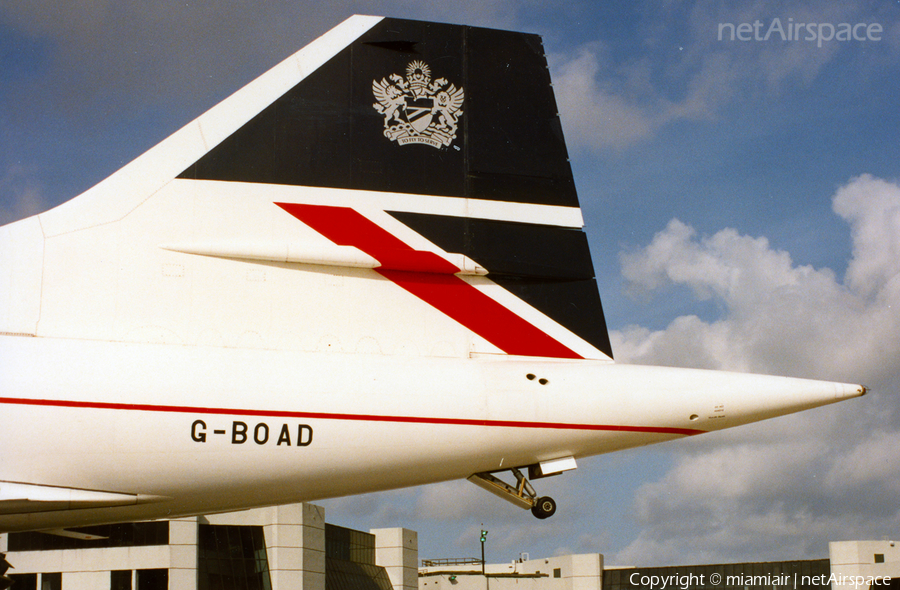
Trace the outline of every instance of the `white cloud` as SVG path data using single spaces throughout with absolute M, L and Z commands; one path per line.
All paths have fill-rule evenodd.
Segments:
M 857 445 L 836 457 L 827 474 L 825 483 L 835 489 L 856 495 L 865 496 L 874 492 L 895 497 L 900 493 L 900 479 L 896 478 L 900 471 L 900 432 L 876 430 L 870 433 L 868 437 Z
M 6 172 L 0 179 L 0 226 L 41 212 L 46 209 L 46 205 L 39 182 L 35 180 L 33 175 L 20 165 L 16 164 L 8 168 Z
M 614 90 L 613 85 L 599 82 L 600 60 L 596 47 L 581 47 L 575 55 L 568 58 L 556 56 L 553 75 L 555 92 L 559 111 L 563 120 L 567 141 L 574 146 L 589 146 L 593 148 L 615 148 L 629 146 L 650 136 L 655 130 L 659 123 L 648 111 Z
M 766 239 L 743 236 L 731 228 L 710 236 L 698 237 L 693 229 L 675 219 L 642 250 L 621 255 L 623 274 L 635 290 L 656 290 L 675 285 L 687 287 L 700 299 L 711 299 L 724 310 L 723 319 L 707 323 L 692 317 L 678 318 L 665 330 L 654 332 L 632 328 L 613 334 L 619 358 L 645 363 L 672 362 L 691 365 L 690 353 L 707 366 L 800 375 L 809 373 L 835 378 L 849 378 L 848 370 L 880 383 L 893 374 L 883 354 L 890 354 L 890 360 L 900 360 L 900 351 L 883 347 L 900 328 L 900 316 L 893 311 L 900 302 L 900 186 L 865 175 L 848 182 L 834 197 L 835 211 L 850 223 L 854 251 L 844 281 L 831 270 L 794 265 L 788 252 L 773 250 Z
M 876 298 L 880 305 L 889 307 L 900 299 L 900 188 L 895 184 L 867 175 L 863 175 L 837 192 L 833 204 L 835 212 L 850 222 L 853 245 L 853 259 L 847 273 L 847 282 L 853 290 L 863 296 Z
M 683 120 L 701 121 L 718 119 L 725 110 L 747 99 L 770 101 L 781 96 L 792 86 L 809 86 L 841 54 L 859 49 L 860 43 L 832 42 L 820 46 L 814 41 L 781 41 L 779 35 L 773 35 L 769 41 L 718 40 L 720 24 L 762 23 L 761 36 L 777 18 L 784 28 L 800 23 L 874 22 L 868 8 L 857 3 L 831 0 L 814 4 L 780 0 L 759 0 L 755 2 L 697 2 L 682 17 L 675 6 L 663 6 L 647 13 L 636 34 L 645 34 L 644 55 L 637 55 L 632 47 L 627 58 L 619 62 L 613 58 L 614 48 L 593 41 L 566 53 L 553 54 L 550 61 L 559 108 L 567 138 L 572 147 L 598 151 L 624 149 L 650 138 L 666 125 Z
M 748 560 L 784 558 L 783 547 L 791 546 L 793 557 L 821 557 L 828 540 L 881 537 L 900 524 L 900 511 L 895 502 L 900 461 L 900 432 L 891 424 L 898 414 L 894 394 L 900 382 L 894 372 L 900 358 L 900 314 L 895 313 L 900 305 L 900 185 L 866 175 L 851 180 L 834 195 L 834 210 L 850 224 L 854 252 L 843 280 L 830 270 L 794 265 L 788 253 L 774 250 L 764 238 L 752 238 L 727 229 L 705 238 L 675 219 L 643 249 L 622 255 L 623 272 L 636 290 L 659 290 L 676 285 L 687 287 L 699 298 L 712 298 L 722 307 L 722 318 L 709 322 L 693 316 L 678 318 L 662 331 L 634 328 L 612 333 L 618 359 L 633 362 L 703 366 L 866 382 L 877 390 L 867 398 L 691 441 L 678 447 L 676 466 L 657 480 L 640 486 L 633 506 L 643 529 L 634 541 L 614 557 L 618 563 L 677 563 L 728 560 L 737 554 Z
M 829 444 L 827 428 L 810 420 L 794 421 L 794 426 L 808 428 L 795 437 L 803 440 L 778 441 L 765 426 L 757 430 L 758 439 L 681 454 L 675 467 L 658 480 L 641 486 L 636 495 L 634 509 L 643 529 L 629 545 L 610 558 L 610 563 L 668 564 L 774 560 L 789 558 L 818 558 L 827 554 L 827 541 L 893 536 L 900 521 L 900 511 L 896 505 L 896 475 L 900 462 L 896 433 L 881 433 L 848 446 Z

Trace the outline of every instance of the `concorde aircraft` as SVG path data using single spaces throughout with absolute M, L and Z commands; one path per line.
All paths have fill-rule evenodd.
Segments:
M 82 525 L 175 517 L 342 496 L 465 478 L 544 519 L 556 510 L 555 501 L 537 492 L 538 478 L 573 469 L 581 457 L 702 434 L 863 395 L 863 386 L 777 377 L 614 363 L 542 43 L 537 35 L 358 15 L 337 26 L 88 191 L 51 210 L 0 228 L 0 531 L 61 530 Z

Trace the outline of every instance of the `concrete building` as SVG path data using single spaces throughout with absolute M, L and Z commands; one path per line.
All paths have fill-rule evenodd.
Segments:
M 14 567 L 7 573 L 14 581 L 16 590 L 416 590 L 418 553 L 416 532 L 400 529 L 381 529 L 366 533 L 324 523 L 324 509 L 307 503 L 232 513 L 174 520 L 81 528 L 68 537 L 39 533 L 11 533 L 0 536 L 0 549 Z
M 859 590 L 857 582 L 872 580 L 873 590 L 889 587 L 893 590 L 900 589 L 900 547 L 895 541 L 883 540 L 879 541 L 849 541 L 829 543 L 829 551 L 830 571 L 833 577 L 832 586 L 833 590 L 849 588 Z M 884 578 L 888 578 L 889 582 L 885 585 Z
M 522 558 L 510 564 L 487 564 L 483 575 L 480 560 L 425 560 L 419 574 L 419 590 L 742 590 L 900 590 L 900 548 L 894 541 L 846 541 L 829 543 L 829 559 L 798 560 L 650 567 L 626 567 L 605 565 L 601 554 L 576 555 L 539 559 Z
M 900 548 L 892 540 L 830 542 L 829 559 L 655 567 L 606 566 L 600 553 L 532 559 L 526 554 L 507 564 L 483 564 L 477 559 L 438 559 L 418 561 L 417 533 L 403 528 L 375 529 L 367 533 L 325 523 L 325 509 L 311 504 L 299 504 L 248 511 L 174 520 L 87 527 L 66 532 L 66 536 L 37 533 L 0 534 L 0 549 L 15 568 L 7 572 L 15 582 L 14 590 L 508 590 L 810 590 L 900 590 Z
M 603 556 L 599 554 L 569 555 L 558 557 L 530 559 L 524 553 L 521 558 L 508 564 L 486 564 L 483 572 L 480 560 L 424 560 L 419 573 L 419 590 L 602 590 Z
M 603 590 L 661 590 L 664 583 L 666 588 L 684 590 L 900 590 L 900 550 L 893 541 L 846 541 L 829 543 L 829 559 L 654 567 L 609 567 L 604 571 Z

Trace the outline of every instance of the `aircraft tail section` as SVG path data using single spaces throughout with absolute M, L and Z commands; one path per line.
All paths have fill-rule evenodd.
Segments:
M 41 304 L 27 308 L 35 320 L 10 322 L 42 336 L 309 350 L 436 355 L 506 354 L 550 357 L 611 359 L 612 355 L 574 184 L 541 42 L 537 35 L 374 17 L 354 17 L 279 65 L 87 193 L 39 217 L 41 258 L 38 281 L 33 268 L 19 281 Z M 25 229 L 0 233 L 0 237 L 36 234 L 33 219 Z

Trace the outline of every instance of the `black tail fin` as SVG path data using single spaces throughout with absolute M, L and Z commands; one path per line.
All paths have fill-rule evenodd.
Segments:
M 536 35 L 385 18 L 181 174 L 187 178 L 296 185 L 448 196 L 575 207 L 579 206 L 540 37 Z M 454 91 L 464 94 L 460 105 L 453 105 Z M 449 102 L 443 107 L 437 106 L 441 98 Z

